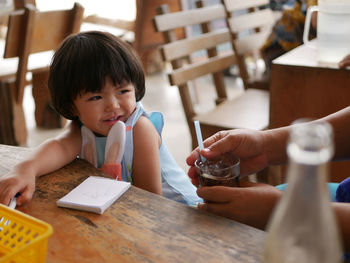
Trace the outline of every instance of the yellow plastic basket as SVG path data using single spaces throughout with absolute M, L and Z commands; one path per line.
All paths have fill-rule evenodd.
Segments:
M 52 229 L 51 225 L 16 210 L 11 209 L 6 206 L 0 204 L 0 263 L 44 263 L 46 259 L 48 237 L 52 234 Z

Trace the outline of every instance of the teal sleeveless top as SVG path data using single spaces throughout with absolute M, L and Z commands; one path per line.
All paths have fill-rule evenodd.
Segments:
M 192 206 L 196 206 L 198 202 L 203 202 L 203 200 L 197 196 L 196 189 L 190 181 L 188 177 L 183 170 L 179 167 L 167 148 L 163 141 L 162 142 L 159 150 L 162 184 L 162 191 L 164 197 Z M 161 137 L 162 128 L 164 124 L 163 115 L 159 112 L 154 112 L 147 114 L 139 101 L 135 110 L 133 113 L 125 123 L 126 129 L 126 134 L 125 149 L 122 161 L 122 180 L 132 183 L 133 181 L 132 173 L 133 153 L 133 129 L 140 116 L 145 116 L 152 122 Z M 96 141 L 98 168 L 102 166 L 104 162 L 104 158 L 105 146 L 107 137 L 95 137 Z

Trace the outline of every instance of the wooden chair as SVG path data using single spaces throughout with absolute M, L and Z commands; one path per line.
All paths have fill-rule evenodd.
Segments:
M 68 10 L 61 10 L 44 12 L 40 12 L 31 5 L 26 5 L 25 9 L 14 11 L 9 17 L 7 34 L 4 55 L 4 59 L 0 60 L 0 101 L 1 112 L 4 112 L 0 122 L 0 143 L 6 144 L 17 145 L 25 144 L 27 135 L 24 114 L 22 105 L 24 89 L 27 84 L 26 76 L 29 71 L 33 76 L 33 95 L 36 99 L 36 112 L 45 112 L 44 110 L 49 104 L 49 93 L 47 87 L 48 71 L 54 49 L 69 35 L 73 33 L 79 32 L 84 10 L 80 4 L 75 4 L 73 8 Z M 37 116 L 37 122 L 43 121 L 44 116 Z M 47 120 L 51 119 L 50 115 Z
M 163 5 L 157 9 L 158 15 L 154 17 L 154 21 L 155 27 L 158 32 L 162 32 L 166 43 L 162 46 L 161 51 L 164 60 L 171 63 L 172 69 L 168 76 L 171 85 L 176 85 L 179 91 L 183 107 L 192 139 L 192 148 L 196 147 L 197 143 L 193 121 L 199 119 L 204 139 L 218 131 L 239 128 L 246 128 L 258 130 L 264 129 L 268 126 L 269 116 L 269 93 L 263 90 L 249 89 L 232 99 L 228 99 L 223 76 L 223 71 L 230 66 L 237 63 L 237 59 L 231 47 L 232 41 L 230 32 L 227 27 L 219 30 L 211 30 L 209 23 L 214 20 L 227 18 L 223 4 L 217 4 L 205 7 L 199 7 L 195 9 L 169 13 L 167 5 Z M 215 99 L 216 105 L 213 110 L 203 113 L 199 113 L 196 109 L 191 94 L 189 82 L 207 74 L 213 75 L 213 87 L 215 87 L 217 96 Z M 199 35 L 178 40 L 174 31 L 176 29 L 199 24 L 203 32 Z M 195 60 L 181 59 L 190 57 L 193 53 L 204 50 L 207 55 Z M 216 47 L 225 43 L 230 47 L 223 53 L 218 51 Z
M 13 0 L 14 8 L 14 9 L 18 10 L 19 9 L 24 9 L 25 7 L 25 5 L 32 4 L 30 5 L 36 6 L 36 1 L 34 0 Z
M 6 32 L 4 35 L 3 32 L 7 30 L 6 29 L 8 22 L 8 14 L 14 10 L 23 9 L 26 3 L 27 4 L 31 4 L 35 6 L 36 6 L 36 1 L 34 0 L 8 0 L 8 3 L 6 3 L 6 0 L 5 1 L 6 6 L 7 4 L 7 8 L 2 7 L 1 3 L 0 6 L 0 40 L 1 42 L 4 37 L 5 39 Z
M 245 88 L 254 88 L 269 89 L 269 80 L 262 74 L 263 72 L 256 70 L 251 74 L 249 74 L 247 64 L 247 58 L 249 57 L 255 62 L 260 56 L 260 52 L 259 50 L 262 46 L 270 33 L 275 21 L 273 12 L 269 7 L 268 9 L 269 0 L 220 0 L 225 7 L 227 14 L 228 25 L 233 36 L 233 45 L 237 56 L 237 60 L 241 77 L 243 81 Z
M 120 37 L 130 43 L 139 55 L 146 73 L 151 73 L 163 69 L 163 63 L 161 63 L 161 58 L 157 59 L 156 53 L 158 50 L 159 45 L 163 44 L 163 39 L 161 34 L 154 31 L 152 23 L 152 18 L 156 15 L 155 8 L 161 4 L 168 3 L 173 10 L 181 10 L 181 0 L 135 0 L 136 8 L 136 17 L 134 21 L 130 21 L 118 19 L 110 19 L 94 15 L 84 18 L 84 22 L 92 23 L 116 28 L 120 30 Z M 112 29 L 110 33 L 114 33 Z

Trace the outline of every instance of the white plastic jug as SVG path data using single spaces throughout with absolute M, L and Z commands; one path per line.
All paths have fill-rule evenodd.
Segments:
M 350 54 L 350 0 L 318 0 L 318 6 L 312 6 L 308 8 L 306 18 L 303 37 L 303 40 L 305 44 L 318 49 L 318 61 L 322 63 L 332 64 L 336 64 L 346 56 Z M 308 37 L 311 19 L 311 14 L 316 11 L 318 11 L 317 18 L 317 39 L 316 43 L 308 41 Z

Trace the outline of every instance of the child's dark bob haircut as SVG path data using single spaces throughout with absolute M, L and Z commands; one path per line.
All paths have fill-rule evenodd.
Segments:
M 50 68 L 49 82 L 48 84 L 54 108 L 65 118 L 73 120 L 77 118 L 74 114 L 74 100 L 81 94 L 88 92 L 100 92 L 105 83 L 106 77 L 110 77 L 112 81 L 115 85 L 125 83 L 123 82 L 131 83 L 135 86 L 136 101 L 141 100 L 145 92 L 145 79 L 143 70 L 140 61 L 129 45 L 118 38 L 108 33 L 95 31 L 77 33 L 76 35 L 68 36 L 55 53 Z

